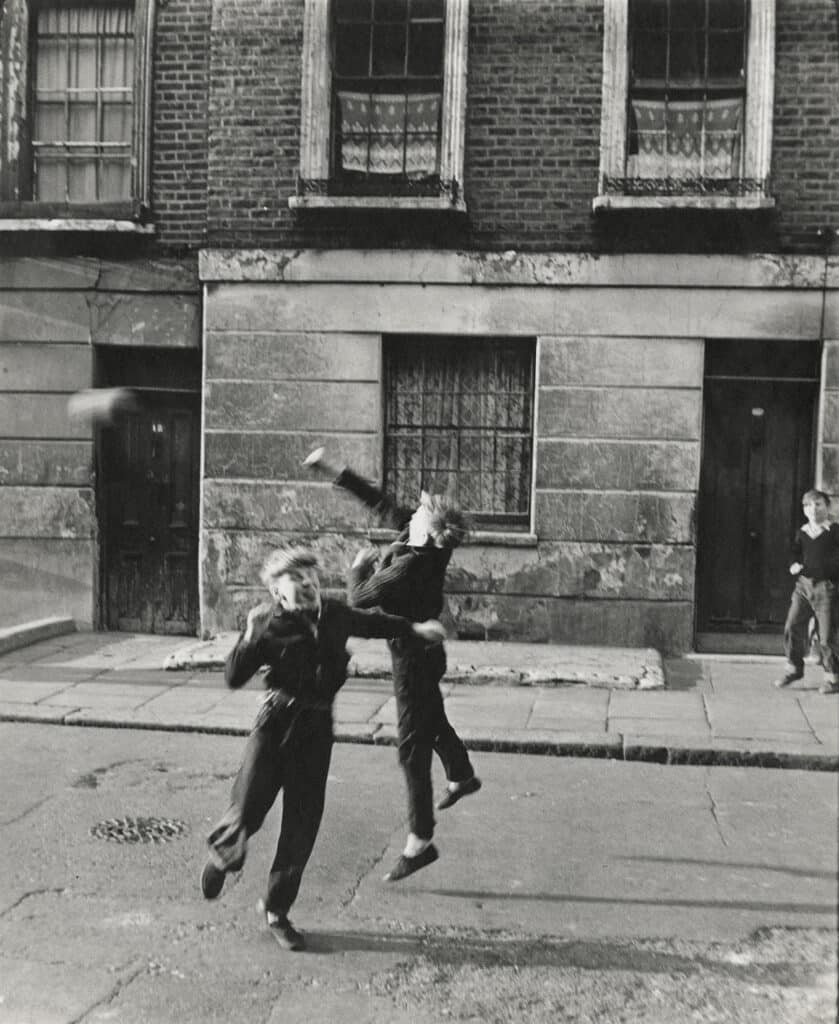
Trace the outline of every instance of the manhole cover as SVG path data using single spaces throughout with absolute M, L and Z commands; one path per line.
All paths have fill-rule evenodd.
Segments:
M 189 828 L 185 822 L 175 819 L 162 819 L 154 817 L 127 817 L 119 819 L 107 819 L 90 828 L 90 834 L 97 838 L 120 843 L 159 843 L 168 842 L 188 834 Z

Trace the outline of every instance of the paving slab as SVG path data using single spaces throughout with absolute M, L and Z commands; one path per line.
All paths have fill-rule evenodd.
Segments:
M 9 703 L 20 703 L 35 704 L 40 701 L 63 692 L 71 684 L 10 680 L 0 679 L 0 702 Z

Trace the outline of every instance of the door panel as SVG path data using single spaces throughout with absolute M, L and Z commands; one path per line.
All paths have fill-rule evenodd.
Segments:
M 699 631 L 767 629 L 776 630 L 782 626 L 788 605 L 791 585 L 788 569 L 789 547 L 801 518 L 800 497 L 811 484 L 813 412 L 818 387 L 810 381 L 728 379 L 706 379 L 704 401 L 704 444 L 700 488 L 698 553 Z
M 101 488 L 104 506 L 104 620 L 108 629 L 158 633 L 195 634 L 198 614 L 197 554 L 199 414 L 197 396 L 145 393 L 139 411 L 104 430 L 102 439 Z

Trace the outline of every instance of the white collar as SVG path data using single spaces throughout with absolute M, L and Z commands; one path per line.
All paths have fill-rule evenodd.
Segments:
M 803 525 L 802 530 L 812 539 L 818 538 L 821 534 L 829 531 L 830 523 L 828 522 L 821 524 L 812 524 L 808 522 Z

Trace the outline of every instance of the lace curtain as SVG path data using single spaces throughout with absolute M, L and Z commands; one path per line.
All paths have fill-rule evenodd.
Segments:
M 39 12 L 37 25 L 36 94 L 33 142 L 36 164 L 37 198 L 43 201 L 76 202 L 127 199 L 130 195 L 130 166 L 133 120 L 133 11 L 123 8 L 92 8 L 48 9 Z
M 740 174 L 743 115 L 743 101 L 740 97 L 732 99 L 685 101 L 648 100 L 632 98 L 632 111 L 638 152 L 627 158 L 627 176 L 642 178 L 738 178 Z
M 378 175 L 402 175 L 412 178 L 429 176 L 439 172 L 439 124 L 441 96 L 435 93 L 412 94 L 375 94 L 343 91 L 338 93 L 341 123 L 341 165 L 343 170 Z

